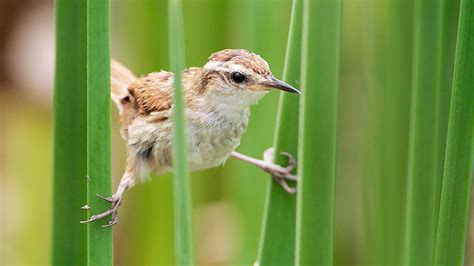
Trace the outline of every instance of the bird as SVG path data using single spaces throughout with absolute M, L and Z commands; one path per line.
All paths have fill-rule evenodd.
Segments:
M 264 160 L 253 158 L 235 151 L 249 123 L 250 106 L 255 104 L 273 88 L 287 92 L 301 94 L 296 88 L 274 77 L 267 62 L 259 55 L 243 49 L 225 49 L 212 54 L 204 66 L 185 69 L 182 73 L 182 79 L 185 107 L 186 136 L 189 170 L 194 171 L 220 166 L 230 157 L 253 164 L 272 175 L 285 191 L 292 194 L 297 190 L 287 184 L 287 180 L 297 181 L 298 176 L 291 174 L 297 163 L 291 154 L 285 152 L 281 153 L 288 158 L 288 165 L 284 167 L 273 163 L 274 148 L 267 149 L 264 153 Z M 109 222 L 104 227 L 115 225 L 118 221 L 117 216 L 125 191 L 132 188 L 138 181 L 145 180 L 151 171 L 159 175 L 173 171 L 173 156 L 172 152 L 173 138 L 173 94 L 174 74 L 166 71 L 154 72 L 139 78 L 130 70 L 116 60 L 111 60 L 111 98 L 119 111 L 122 137 L 126 140 L 127 152 L 126 168 L 116 191 L 111 197 L 95 195 L 111 204 L 110 208 L 103 212 L 93 215 L 82 223 L 87 223 L 110 217 Z

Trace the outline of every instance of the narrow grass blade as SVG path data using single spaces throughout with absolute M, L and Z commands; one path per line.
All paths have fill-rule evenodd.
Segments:
M 438 138 L 440 129 L 439 120 L 439 102 L 441 84 L 439 75 L 440 61 L 441 26 L 440 19 L 440 1 L 417 0 L 415 4 L 415 33 L 414 66 L 410 136 L 409 153 L 408 184 L 408 197 L 406 251 L 406 265 L 429 265 L 433 263 L 436 234 L 439 196 L 437 185 L 442 177 L 437 172 L 438 155 L 440 151 Z
M 260 266 L 269 265 L 293 265 L 295 261 L 295 233 L 296 211 L 296 197 L 285 192 L 274 180 L 270 179 L 265 210 L 265 214 L 260 242 L 259 255 L 258 261 Z M 276 131 L 274 144 L 275 150 L 275 159 L 277 163 L 283 165 L 288 161 L 278 154 L 283 151 L 296 155 L 298 142 L 298 118 L 299 100 L 298 95 L 290 94 L 281 92 L 280 97 Z M 287 48 L 283 79 L 298 88 L 300 84 L 300 77 L 302 12 L 303 0 L 293 0 L 293 4 Z
M 449 119 L 446 153 L 438 232 L 435 257 L 435 265 L 463 265 L 467 230 L 469 203 L 472 179 L 472 154 L 474 142 L 474 91 L 473 87 L 474 81 L 474 38 L 474 0 L 461 0 L 455 64 Z
M 193 245 L 192 236 L 192 218 L 190 176 L 188 166 L 185 131 L 185 116 L 184 112 L 185 106 L 181 72 L 184 70 L 184 42 L 182 20 L 182 13 L 181 0 L 168 0 L 169 20 L 170 52 L 170 58 L 171 70 L 175 73 L 173 98 L 174 102 L 174 107 L 173 149 L 174 179 L 174 193 L 176 232 L 175 238 L 177 261 L 177 265 L 194 265 Z
M 457 28 L 459 9 L 459 0 L 439 0 L 441 1 L 439 10 L 441 33 L 438 37 L 440 38 L 440 46 L 438 55 L 439 65 L 438 69 L 439 85 L 439 94 L 437 98 L 438 104 L 437 124 L 438 150 L 438 159 L 436 165 L 436 173 L 437 177 L 436 191 L 437 195 L 441 195 L 442 181 L 444 166 L 448 124 L 451 92 L 454 68 L 454 61 L 456 45 Z M 440 197 L 437 197 L 436 207 L 440 205 Z M 439 209 L 436 218 L 439 215 Z
M 87 6 L 87 46 L 88 50 L 87 57 L 87 158 L 88 188 L 88 203 L 91 208 L 89 212 L 94 213 L 102 211 L 110 207 L 110 204 L 98 198 L 96 194 L 107 196 L 111 195 L 111 141 L 110 132 L 111 128 L 110 121 L 110 7 L 109 0 L 87 0 Z M 101 222 L 88 223 L 88 265 L 113 265 L 113 251 L 112 228 L 103 228 Z
M 87 105 L 87 75 L 86 71 L 87 55 L 86 37 L 87 27 L 87 3 L 83 1 L 55 0 L 56 18 L 56 65 L 54 103 L 54 177 L 52 261 L 52 265 L 85 265 L 87 261 L 87 242 L 86 227 L 78 223 L 86 217 L 86 212 L 81 212 L 80 207 L 87 203 L 87 187 L 86 183 L 87 165 L 87 133 L 86 129 L 87 123 L 86 109 Z
M 338 98 L 340 32 L 341 20 L 341 1 L 304 0 L 302 55 L 302 88 L 303 92 L 301 100 L 299 136 L 300 136 L 298 166 L 300 177 L 298 184 L 297 211 L 296 254 L 296 265 L 333 265 L 334 221 L 334 205 L 336 154 L 336 129 Z

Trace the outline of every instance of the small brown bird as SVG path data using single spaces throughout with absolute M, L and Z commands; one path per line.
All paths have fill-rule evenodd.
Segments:
M 273 149 L 267 150 L 264 155 L 265 160 L 254 159 L 234 151 L 247 127 L 250 113 L 248 108 L 257 102 L 273 88 L 294 93 L 300 93 L 297 89 L 275 78 L 270 71 L 268 63 L 258 55 L 242 49 L 227 49 L 212 54 L 203 68 L 194 67 L 184 70 L 182 78 L 185 99 L 186 133 L 189 165 L 191 172 L 221 165 L 231 156 L 256 165 L 273 176 L 278 183 L 290 194 L 296 191 L 286 184 L 286 180 L 298 180 L 291 172 L 297 164 L 290 154 L 282 153 L 289 158 L 288 167 L 283 167 L 272 163 Z M 97 196 L 111 203 L 111 208 L 104 212 L 94 215 L 88 220 L 81 222 L 85 224 L 111 215 L 111 220 L 106 226 L 117 224 L 117 212 L 122 200 L 124 191 L 134 186 L 138 179 L 148 176 L 150 171 L 160 174 L 172 171 L 172 133 L 173 103 L 172 99 L 174 74 L 164 71 L 151 73 L 138 79 L 132 72 L 116 61 L 111 61 L 111 95 L 120 113 L 122 127 L 121 132 L 127 143 L 127 165 L 116 193 L 110 197 Z

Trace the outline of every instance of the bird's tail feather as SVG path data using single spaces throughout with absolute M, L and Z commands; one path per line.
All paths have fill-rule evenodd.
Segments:
M 131 71 L 116 60 L 112 59 L 111 62 L 111 97 L 118 109 L 120 114 L 123 112 L 124 106 L 124 100 L 129 97 L 129 93 L 128 88 L 130 84 L 137 80 L 137 78 Z

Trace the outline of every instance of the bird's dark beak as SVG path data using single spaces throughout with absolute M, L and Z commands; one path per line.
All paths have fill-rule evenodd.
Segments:
M 272 76 L 269 80 L 262 83 L 260 84 L 267 87 L 270 87 L 285 91 L 293 93 L 301 94 L 300 91 L 288 84 L 284 82 L 273 77 Z

